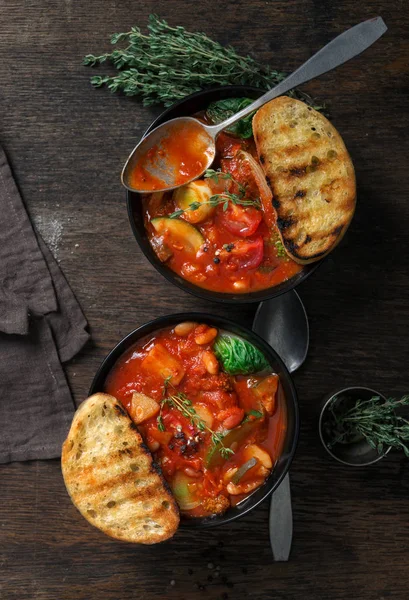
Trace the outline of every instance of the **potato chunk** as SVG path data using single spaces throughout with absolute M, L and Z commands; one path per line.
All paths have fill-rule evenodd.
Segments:
M 162 344 L 156 343 L 141 363 L 141 367 L 147 372 L 153 375 L 155 375 L 164 379 L 171 377 L 171 382 L 175 385 L 179 384 L 185 373 L 183 366 L 175 357 L 170 354 Z
M 270 456 L 267 450 L 256 444 L 251 444 L 246 447 L 243 453 L 244 459 L 249 460 L 254 457 L 258 460 L 261 465 L 267 469 L 272 469 L 272 461 Z
M 131 405 L 129 409 L 129 413 L 133 421 L 137 424 L 141 423 L 156 415 L 160 411 L 160 406 L 158 402 L 152 398 L 142 393 L 134 392 L 132 396 L 132 401 Z
M 194 408 L 197 414 L 207 427 L 212 428 L 214 420 L 213 414 L 212 414 L 210 410 L 207 406 L 203 404 L 195 403 Z

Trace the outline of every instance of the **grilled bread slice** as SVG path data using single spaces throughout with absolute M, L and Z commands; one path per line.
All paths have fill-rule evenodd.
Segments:
M 119 401 L 111 395 L 98 393 L 85 400 L 76 412 L 67 438 L 63 445 L 62 458 L 62 470 L 65 483 L 71 499 L 82 515 L 93 525 L 108 535 L 124 541 L 145 544 L 152 544 L 168 539 L 176 532 L 179 522 L 179 513 L 177 505 L 164 480 L 157 468 L 136 427 Z
M 324 116 L 302 102 L 288 97 L 280 97 L 271 101 L 258 110 L 253 119 L 253 128 L 259 159 L 273 194 L 273 203 L 277 216 L 277 224 L 283 244 L 289 256 L 299 263 L 304 264 L 316 261 L 333 249 L 343 236 L 354 214 L 356 198 L 355 174 L 352 162 L 341 137 L 337 131 Z

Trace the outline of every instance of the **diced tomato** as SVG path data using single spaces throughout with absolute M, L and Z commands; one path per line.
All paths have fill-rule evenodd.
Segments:
M 229 202 L 227 210 L 219 209 L 217 216 L 218 221 L 231 233 L 240 237 L 248 237 L 255 233 L 262 219 L 262 212 L 253 207 L 242 207 Z
M 156 428 L 158 427 L 149 427 L 148 439 L 151 438 L 156 441 L 160 443 L 161 445 L 166 446 L 170 441 L 173 437 L 174 434 L 173 431 L 161 431 Z
M 232 180 L 223 178 L 222 176 L 218 178 L 209 178 L 205 180 L 207 184 L 213 194 L 220 194 L 224 192 L 232 191 L 233 185 Z
M 264 245 L 262 237 L 260 236 L 253 239 L 241 240 L 234 242 L 234 247 L 228 252 L 224 250 L 223 253 L 223 261 L 238 268 L 245 268 L 249 269 L 258 267 L 263 260 L 264 252 Z
M 234 406 L 227 409 L 220 411 L 217 415 L 217 419 L 222 422 L 224 429 L 232 429 L 236 427 L 240 424 L 244 417 L 244 410 L 238 406 Z
M 233 406 L 237 403 L 237 398 L 235 393 L 228 392 L 221 390 L 216 391 L 205 391 L 200 394 L 200 399 L 209 402 L 217 407 L 221 410 Z
M 189 467 L 196 471 L 200 471 L 202 468 L 202 461 L 198 458 L 181 458 L 181 462 L 185 467 Z
M 229 159 L 235 156 L 239 150 L 241 150 L 243 146 L 243 142 L 241 139 L 232 137 L 225 133 L 226 132 L 221 132 L 217 137 L 216 145 L 216 149 L 219 154 L 225 158 Z

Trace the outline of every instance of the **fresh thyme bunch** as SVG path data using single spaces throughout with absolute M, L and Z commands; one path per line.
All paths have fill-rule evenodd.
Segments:
M 328 441 L 328 447 L 332 448 L 336 443 L 348 443 L 358 435 L 364 437 L 369 445 L 381 454 L 385 446 L 403 450 L 405 454 L 409 459 L 409 421 L 401 416 L 396 415 L 395 410 L 405 406 L 409 405 L 409 394 L 397 400 L 391 398 L 384 402 L 377 395 L 366 401 L 358 400 L 352 405 L 347 398 L 341 398 L 337 401 L 331 403 L 324 426 Z
M 90 54 L 84 58 L 83 65 L 94 66 L 109 62 L 116 68 L 118 73 L 112 76 L 92 76 L 91 83 L 96 87 L 106 86 L 113 92 L 120 91 L 129 96 L 139 96 L 145 106 L 160 104 L 167 106 L 188 95 L 209 86 L 238 84 L 254 86 L 263 89 L 269 89 L 284 79 L 285 74 L 259 64 L 248 56 L 240 56 L 233 47 L 219 44 L 202 33 L 191 33 L 181 26 L 173 27 L 153 13 L 149 18 L 147 35 L 143 34 L 139 27 L 132 27 L 130 32 L 115 34 L 111 37 L 111 43 L 115 45 L 119 42 L 125 42 L 125 48 L 117 48 L 111 52 L 97 56 Z M 295 91 L 289 93 L 313 105 L 312 99 L 304 93 Z

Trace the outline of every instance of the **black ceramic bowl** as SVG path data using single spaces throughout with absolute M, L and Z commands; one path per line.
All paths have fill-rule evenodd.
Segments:
M 215 292 L 200 287 L 184 279 L 173 271 L 158 259 L 149 242 L 144 225 L 142 206 L 139 194 L 127 191 L 127 199 L 128 215 L 134 235 L 144 254 L 156 269 L 172 283 L 194 295 L 208 300 L 229 303 L 242 303 L 259 302 L 273 298 L 292 289 L 306 279 L 319 265 L 320 261 L 303 267 L 302 271 L 292 278 L 276 286 L 259 291 L 242 294 Z M 231 97 L 240 97 L 244 96 L 257 99 L 262 93 L 259 89 L 245 86 L 225 86 L 199 92 L 186 97 L 166 110 L 151 124 L 146 133 L 166 121 L 177 117 L 191 115 L 206 108 L 213 101 Z
M 383 395 L 373 389 L 361 386 L 353 386 L 336 391 L 327 395 L 322 402 L 318 426 L 320 439 L 323 446 L 330 456 L 342 464 L 355 467 L 367 466 L 376 463 L 389 453 L 392 447 L 386 447 L 384 451 L 380 454 L 373 448 L 361 436 L 347 444 L 337 444 L 331 448 L 328 445 L 329 440 L 328 435 L 325 430 L 325 420 L 331 404 L 341 399 L 346 398 L 354 402 L 358 400 L 368 401 L 375 396 L 379 396 L 383 402 L 387 401 Z
M 239 335 L 259 348 L 268 359 L 273 369 L 279 376 L 286 403 L 287 413 L 287 431 L 281 455 L 266 482 L 237 507 L 231 508 L 221 516 L 189 519 L 182 519 L 183 525 L 201 527 L 217 526 L 234 520 L 249 512 L 274 492 L 288 471 L 296 449 L 299 431 L 299 416 L 296 392 L 290 374 L 282 361 L 276 353 L 266 342 L 253 332 L 226 319 L 199 313 L 184 313 L 161 317 L 149 322 L 133 331 L 118 343 L 101 364 L 90 388 L 90 395 L 99 392 L 103 392 L 106 379 L 115 363 L 123 354 L 127 350 L 140 339 L 160 329 L 171 326 L 183 321 L 194 321 L 208 324 L 235 334 Z

